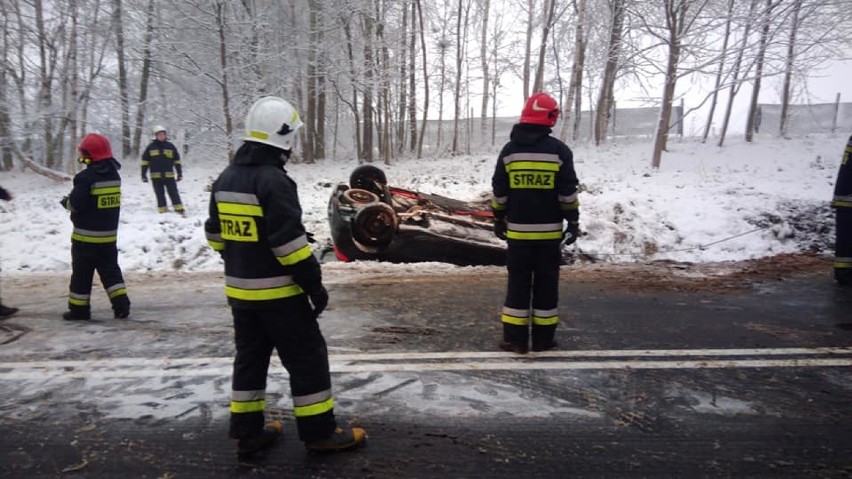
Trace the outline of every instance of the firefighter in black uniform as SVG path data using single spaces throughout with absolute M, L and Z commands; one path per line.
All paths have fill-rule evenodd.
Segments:
M 311 251 L 303 224 L 296 185 L 284 169 L 301 123 L 297 111 L 286 101 L 277 97 L 265 97 L 257 101 L 247 114 L 245 143 L 238 150 L 232 162 L 213 184 L 205 231 L 209 244 L 224 257 L 226 297 L 232 309 L 236 350 L 232 380 L 230 437 L 237 440 L 237 451 L 240 456 L 250 455 L 271 445 L 280 436 L 282 425 L 276 421 L 264 424 L 265 397 L 270 356 L 274 347 L 290 376 L 290 386 L 298 435 L 309 450 L 336 450 L 354 448 L 366 439 L 365 431 L 360 428 L 341 429 L 335 420 L 327 348 L 316 318 L 327 305 L 328 295 L 322 283 L 321 268 Z
M 536 93 L 526 101 L 519 123 L 513 127 L 509 141 L 501 150 L 492 180 L 493 195 L 492 208 L 495 218 L 495 235 L 508 241 L 507 263 L 508 275 L 508 288 L 501 316 L 503 327 L 503 340 L 499 345 L 501 349 L 523 354 L 529 350 L 531 321 L 531 343 L 533 351 L 544 351 L 556 347 L 554 336 L 558 321 L 558 286 L 562 240 L 569 244 L 576 240 L 579 230 L 578 182 L 574 168 L 572 151 L 561 141 L 549 135 L 557 121 L 559 110 L 555 99 L 544 93 Z M 563 220 L 567 220 L 567 226 L 563 232 Z
M 130 303 L 120 267 L 118 263 L 117 236 L 120 212 L 121 190 L 120 164 L 113 158 L 108 138 L 98 134 L 86 134 L 77 148 L 81 156 L 78 161 L 87 166 L 73 178 L 73 191 L 60 202 L 69 211 L 73 227 L 71 251 L 72 259 L 72 272 L 68 302 L 69 309 L 62 317 L 67 320 L 90 320 L 90 298 L 93 276 L 96 269 L 110 300 L 115 318 L 121 319 L 129 317 Z
M 176 182 L 182 181 L 182 172 L 181 157 L 175 145 L 168 141 L 165 127 L 158 125 L 151 128 L 155 137 L 142 154 L 141 170 L 142 182 L 148 182 L 148 171 L 150 167 L 150 176 L 157 201 L 158 213 L 164 213 L 168 211 L 165 194 L 167 191 L 175 212 L 184 215 L 185 211 L 177 187 Z
M 848 141 L 844 152 L 835 187 L 832 206 L 835 210 L 836 218 L 836 235 L 834 269 L 834 277 L 839 286 L 852 286 L 852 135 Z
M 9 317 L 13 315 L 19 311 L 19 309 L 14 307 L 9 307 L 2 304 L 2 301 L 0 301 L 0 317 L 4 318 Z M 0 187 L 0 200 L 9 201 L 13 200 L 13 195 L 4 188 Z

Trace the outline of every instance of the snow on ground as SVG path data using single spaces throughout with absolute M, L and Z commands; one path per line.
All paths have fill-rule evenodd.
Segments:
M 733 138 L 724 149 L 692 139 L 672 139 L 659 171 L 651 168 L 651 140 L 622 140 L 599 147 L 581 145 L 574 147 L 575 167 L 585 190 L 581 195 L 581 229 L 587 233 L 577 244 L 585 252 L 615 263 L 661 260 L 696 262 L 740 260 L 799 251 L 829 252 L 833 244 L 833 217 L 829 204 L 846 138 L 839 134 L 786 140 L 760 137 L 752 144 Z M 127 272 L 164 271 L 220 271 L 221 259 L 207 246 L 203 230 L 209 197 L 208 186 L 226 164 L 225 156 L 218 157 L 191 152 L 183 161 L 185 179 L 178 185 L 188 212 L 186 219 L 173 213 L 157 214 L 151 185 L 141 183 L 138 161 L 123 161 L 122 214 L 119 233 L 120 265 Z M 15 195 L 13 202 L 0 202 L 0 250 L 4 274 L 47 273 L 70 273 L 70 219 L 58 201 L 71 190 L 71 182 L 57 182 L 27 171 L 0 172 L 0 184 Z M 466 200 L 488 197 L 497 153 L 470 156 L 399 160 L 383 166 L 391 185 Z M 327 202 L 334 184 L 348 181 L 349 172 L 358 164 L 353 160 L 326 160 L 314 165 L 292 164 L 287 169 L 298 183 L 306 228 L 315 234 L 321 247 L 328 241 Z M 377 270 L 401 274 L 442 274 L 458 267 L 435 263 L 415 265 L 343 264 L 327 264 L 325 276 L 367 274 Z

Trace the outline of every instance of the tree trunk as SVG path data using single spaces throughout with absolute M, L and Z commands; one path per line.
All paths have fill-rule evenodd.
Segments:
M 532 39 L 534 27 L 535 11 L 536 4 L 535 0 L 527 0 L 527 19 L 524 49 L 524 58 L 522 75 L 524 102 L 530 95 L 530 78 L 532 46 Z
M 578 129 L 581 103 L 582 83 L 585 59 L 585 47 L 586 47 L 585 28 L 586 0 L 580 0 L 576 7 L 577 23 L 575 31 L 575 39 L 573 60 L 570 80 L 563 118 L 563 124 L 560 136 L 563 140 L 567 139 L 568 129 L 571 124 L 572 113 L 574 113 L 574 133 L 575 139 Z
M 488 29 L 490 9 L 490 0 L 482 0 L 482 20 L 480 44 L 481 68 L 483 77 L 482 86 L 482 98 L 480 114 L 480 136 L 483 140 L 486 138 L 490 82 L 490 71 L 488 59 Z
M 405 136 L 407 131 L 405 123 L 408 104 L 407 95 L 408 97 L 408 47 L 409 30 L 408 21 L 408 0 L 403 0 L 401 8 L 402 20 L 402 25 L 400 35 L 399 52 L 398 59 L 400 75 L 398 81 L 399 99 L 397 107 L 397 112 L 396 135 L 397 143 L 396 152 L 400 155 L 404 152 L 407 141 Z
M 365 87 L 363 95 L 363 111 L 362 116 L 364 128 L 362 134 L 363 136 L 361 157 L 365 162 L 373 162 L 373 115 L 372 108 L 373 96 L 372 98 L 374 61 L 373 56 L 373 19 L 368 16 L 364 18 L 364 35 L 365 43 L 364 48 L 365 68 Z
M 755 77 L 749 109 L 747 119 L 745 138 L 746 142 L 752 142 L 755 129 L 755 124 L 758 107 L 758 100 L 760 92 L 764 63 L 765 55 L 767 47 L 769 33 L 771 12 L 774 7 L 772 0 L 767 0 L 766 5 L 766 9 L 762 17 L 762 25 L 756 62 L 755 73 Z
M 43 155 L 47 168 L 54 168 L 56 161 L 54 153 L 51 148 L 53 144 L 53 122 L 51 118 L 50 112 L 52 108 L 52 77 L 50 76 L 48 68 L 47 41 L 43 17 L 43 6 L 41 0 L 35 0 L 34 2 L 40 63 L 40 78 L 39 99 L 40 115 L 42 123 L 44 136 L 43 141 L 44 148 Z
M 538 62 L 534 79 L 532 93 L 543 91 L 544 72 L 545 62 L 545 56 L 550 30 L 553 24 L 555 14 L 556 4 L 556 0 L 550 0 L 545 6 L 545 10 L 544 21 L 542 29 L 542 38 L 539 47 L 538 58 Z M 580 0 L 584 5 L 586 0 Z
M 126 65 L 124 39 L 122 5 L 122 0 L 113 0 L 113 15 L 112 20 L 116 38 L 116 53 L 117 57 L 119 96 L 121 113 L 122 153 L 124 157 L 130 156 L 131 152 L 130 117 L 130 106 Z
M 463 66 L 466 59 L 465 52 L 465 47 L 467 38 L 468 18 L 468 8 L 464 8 L 464 0 L 458 0 L 456 38 L 456 66 L 454 96 L 453 138 L 451 151 L 454 155 L 460 153 L 459 148 L 459 126 L 462 109 L 461 104 L 461 95 Z
M 751 0 L 749 11 L 744 30 L 733 68 L 726 109 L 720 134 L 720 138 L 718 144 L 719 148 L 723 146 L 728 128 L 733 106 L 734 99 L 739 89 L 739 78 L 742 61 L 749 37 L 752 24 L 753 15 L 759 0 Z
M 409 49 L 408 47 L 409 59 L 408 76 L 409 83 L 408 87 L 409 91 L 408 99 L 409 131 L 409 152 L 416 152 L 418 142 L 417 127 L 416 78 L 416 43 L 417 39 L 416 32 L 416 27 L 417 23 L 416 16 L 416 6 L 414 2 L 411 3 L 411 27 L 409 37 Z M 424 79 L 426 72 L 424 69 Z
M 155 3 L 154 0 L 149 0 L 148 3 L 146 17 L 146 26 L 143 49 L 142 68 L 140 82 L 139 97 L 133 134 L 132 153 L 133 157 L 138 157 L 141 149 L 142 134 L 145 115 L 147 107 L 147 99 L 152 61 L 152 56 L 151 45 L 153 40 Z
M 669 36 L 668 41 L 669 50 L 666 69 L 665 80 L 659 119 L 655 133 L 654 148 L 652 162 L 652 167 L 656 169 L 660 168 L 662 152 L 667 149 L 667 140 L 672 110 L 672 106 L 677 79 L 677 72 L 681 48 L 681 38 L 687 7 L 686 3 L 673 4 L 676 0 L 665 0 L 666 17 Z
M 795 0 L 793 7 L 792 18 L 787 53 L 783 85 L 782 104 L 779 133 L 782 138 L 787 138 L 790 117 L 789 110 L 791 91 L 792 74 L 795 60 L 795 54 L 796 40 L 799 23 L 799 17 L 802 4 L 802 0 Z
M 10 130 L 9 99 L 8 92 L 9 88 L 7 68 L 0 68 L 0 170 L 7 171 L 13 167 L 12 141 L 14 141 Z M 0 14 L 2 14 L 2 37 L 0 40 L 4 52 L 10 52 L 9 28 L 8 25 L 10 17 L 4 2 L 0 2 Z
M 702 138 L 702 143 L 705 143 L 709 135 L 712 125 L 722 78 L 724 70 L 724 66 L 727 53 L 734 7 L 734 0 L 729 0 L 722 47 L 721 56 L 718 62 L 719 63 L 715 81 L 715 86 L 713 91 L 709 110 L 707 120 Z
M 302 158 L 305 163 L 314 163 L 316 144 L 317 96 L 316 82 L 317 78 L 316 66 L 319 46 L 318 43 L 318 28 L 317 24 L 318 10 L 318 2 L 315 0 L 308 0 L 308 7 L 309 11 L 308 38 L 308 56 L 306 68 L 306 101 L 307 107 L 306 116 L 303 120 L 305 124 L 305 139 L 302 150 Z
M 228 156 L 229 160 L 233 158 L 234 154 L 233 144 L 231 140 L 233 136 L 233 122 L 230 109 L 230 96 L 228 80 L 227 46 L 225 32 L 226 21 L 224 9 L 226 4 L 225 0 L 218 0 L 215 5 L 216 19 L 219 44 L 219 62 L 221 74 L 220 87 L 223 102 L 222 105 L 228 149 Z
M 594 124 L 594 141 L 597 146 L 605 140 L 610 116 L 612 114 L 614 97 L 614 85 L 618 69 L 623 28 L 624 12 L 624 0 L 613 0 L 612 5 L 609 42 L 607 50 L 607 56 L 602 83 L 597 102 Z
M 428 70 L 427 53 L 426 54 L 427 45 L 425 39 L 425 25 L 423 19 L 421 0 L 415 0 L 418 15 L 419 31 L 421 45 L 421 49 L 423 72 L 424 94 L 423 115 L 421 123 L 420 132 L 418 136 L 417 158 L 422 158 L 423 143 L 427 121 L 430 95 L 429 94 Z

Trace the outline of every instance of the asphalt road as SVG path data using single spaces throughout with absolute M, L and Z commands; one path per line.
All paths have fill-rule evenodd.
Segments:
M 219 274 L 131 275 L 128 280 L 134 310 L 129 321 L 109 320 L 106 301 L 96 298 L 93 322 L 61 322 L 67 277 L 4 277 L 3 300 L 24 309 L 21 314 L 0 324 L 0 475 L 12 477 L 442 477 L 852 477 L 852 292 L 834 287 L 826 260 L 810 257 L 782 257 L 762 262 L 704 267 L 682 265 L 565 267 L 562 273 L 558 351 L 518 356 L 496 350 L 505 275 L 499 267 L 420 277 L 387 275 L 336 281 L 334 272 L 326 274 L 333 301 L 321 320 L 330 348 L 338 419 L 368 429 L 369 445 L 356 451 L 327 455 L 308 455 L 293 433 L 286 374 L 278 364 L 271 370 L 269 416 L 285 420 L 285 439 L 251 463 L 239 463 L 227 434 L 228 393 L 230 389 L 231 331 Z

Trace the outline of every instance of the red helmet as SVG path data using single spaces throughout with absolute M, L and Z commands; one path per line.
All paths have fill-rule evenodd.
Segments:
M 78 146 L 78 150 L 81 156 L 94 162 L 101 161 L 112 158 L 112 153 L 110 144 L 108 139 L 104 135 L 90 133 L 85 135 Z
M 556 124 L 559 114 L 559 108 L 557 102 L 549 95 L 545 93 L 536 93 L 528 98 L 521 114 L 520 123 L 536 124 L 551 127 Z

